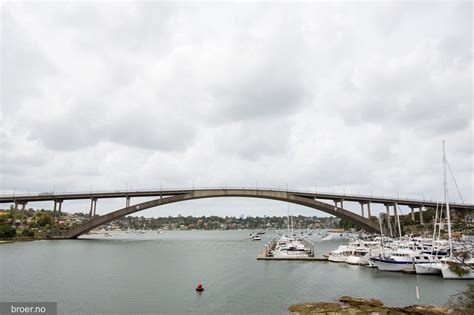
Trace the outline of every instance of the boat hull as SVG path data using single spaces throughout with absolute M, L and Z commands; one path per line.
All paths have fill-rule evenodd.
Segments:
M 349 264 L 353 265 L 357 265 L 361 264 L 361 257 L 355 256 L 349 256 L 348 258 L 347 256 L 346 263 Z
M 341 262 L 346 262 L 347 258 L 346 256 L 339 256 L 329 255 L 328 260 L 329 261 L 338 263 Z
M 404 270 L 414 270 L 414 266 L 413 262 L 397 261 L 386 261 L 374 258 L 372 258 L 372 260 L 379 270 L 384 271 L 400 272 Z
M 417 274 L 441 274 L 441 270 L 437 264 L 429 263 L 418 263 L 414 265 Z
M 443 268 L 441 268 L 442 275 L 444 279 L 474 279 L 474 271 L 470 270 L 467 271 L 467 274 L 460 276 L 450 270 L 449 267 L 444 267 L 443 265 Z

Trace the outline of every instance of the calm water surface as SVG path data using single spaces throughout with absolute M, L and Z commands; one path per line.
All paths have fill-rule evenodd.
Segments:
M 77 240 L 24 242 L 0 245 L 0 268 L 1 272 L 0 301 L 56 301 L 60 314 L 114 314 L 219 313 L 260 314 L 287 313 L 288 306 L 293 303 L 313 301 L 331 301 L 342 295 L 348 295 L 377 298 L 389 305 L 426 304 L 443 305 L 451 295 L 466 289 L 468 280 L 445 280 L 437 276 L 422 276 L 384 272 L 364 267 L 322 262 L 257 261 L 256 256 L 274 233 L 268 232 L 263 241 L 249 241 L 249 231 L 172 231 L 164 234 L 149 231 L 143 236 L 121 233 L 107 239 L 103 235 L 89 236 Z M 321 255 L 337 247 L 342 241 L 315 241 L 317 254 Z M 194 289 L 198 283 L 203 283 L 206 291 L 202 294 L 197 294 Z M 420 300 L 415 299 L 416 285 L 420 291 Z

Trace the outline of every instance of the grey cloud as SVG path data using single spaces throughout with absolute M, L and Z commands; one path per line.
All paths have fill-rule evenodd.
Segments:
M 109 139 L 115 142 L 136 147 L 166 151 L 179 151 L 184 150 L 193 142 L 196 131 L 192 122 L 187 119 L 189 117 L 183 117 L 175 116 L 173 112 L 159 111 L 155 114 L 152 109 L 143 112 L 141 108 L 135 108 L 133 111 L 124 113 L 119 119 L 110 123 L 105 123 L 104 131 L 107 135 Z
M 268 156 L 272 158 L 276 158 L 280 156 L 285 155 L 289 148 L 289 143 L 291 132 L 291 125 L 287 119 L 281 119 L 268 121 L 258 121 L 242 123 L 242 122 L 233 123 L 217 129 L 216 145 L 221 152 L 231 155 L 235 155 L 247 160 L 255 161 L 263 157 Z
M 215 90 L 214 97 L 214 101 L 218 108 L 218 118 L 223 117 L 228 120 L 241 120 L 258 118 L 263 119 L 290 114 L 294 113 L 301 104 L 302 98 L 304 93 L 304 89 L 301 82 L 294 76 L 292 72 L 288 72 L 278 69 L 278 63 L 271 66 L 276 69 L 265 69 L 251 77 L 243 79 L 235 85 L 225 86 Z
M 0 62 L 2 70 L 0 74 L 1 76 L 1 91 L 0 96 L 2 112 L 5 114 L 14 111 L 19 111 L 24 104 L 24 101 L 29 98 L 40 97 L 43 92 L 42 79 L 55 74 L 57 70 L 54 65 L 42 49 L 39 44 L 10 14 L 7 6 L 1 10 L 1 54 Z
M 235 43 L 240 54 L 229 60 L 228 68 L 229 72 L 226 78 L 220 82 L 214 83 L 211 87 L 212 100 L 217 110 L 215 114 L 216 120 L 235 121 L 250 119 L 270 119 L 293 114 L 302 106 L 306 98 L 307 88 L 304 78 L 304 63 L 302 59 L 305 53 L 306 45 L 301 32 L 302 22 L 297 15 L 291 18 L 269 10 L 262 19 L 263 28 L 266 32 L 257 39 L 253 37 L 250 28 L 241 43 Z M 273 23 L 269 25 L 268 18 L 280 18 L 276 24 L 274 19 L 269 20 Z M 258 45 L 254 42 L 258 40 Z
M 9 140 L 2 143 L 2 163 L 0 167 L 1 189 L 19 188 L 46 191 L 55 185 L 70 190 L 88 190 L 92 182 L 95 189 L 124 189 L 127 184 L 135 188 L 182 187 L 224 185 L 248 186 L 253 185 L 276 187 L 288 184 L 290 188 L 329 190 L 366 193 L 422 193 L 433 198 L 439 196 L 440 141 L 447 140 L 452 165 L 459 170 L 458 182 L 466 193 L 465 200 L 472 200 L 472 114 L 472 4 L 348 3 L 285 4 L 270 6 L 262 4 L 233 5 L 148 2 L 130 3 L 25 3 L 5 5 L 2 18 L 2 120 L 0 135 Z
M 118 115 L 103 113 L 94 113 L 93 108 L 87 115 L 80 113 L 86 109 L 76 109 L 68 113 L 68 115 L 57 119 L 42 121 L 36 124 L 36 128 L 29 137 L 40 140 L 48 149 L 63 151 L 76 150 L 87 147 L 92 147 L 100 142 L 109 141 L 125 145 L 149 150 L 170 151 L 178 151 L 186 149 L 192 142 L 194 138 L 194 127 L 184 119 L 165 113 L 161 116 L 150 110 L 130 106 L 133 110 L 125 110 Z M 112 106 L 109 111 L 114 111 Z

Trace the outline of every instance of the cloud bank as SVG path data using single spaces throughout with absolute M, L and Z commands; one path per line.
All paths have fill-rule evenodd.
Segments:
M 132 188 L 235 186 L 284 187 L 299 189 L 434 199 L 442 199 L 441 141 L 446 139 L 448 156 L 466 202 L 474 202 L 474 157 L 472 83 L 472 2 L 413 3 L 409 2 L 360 3 L 324 2 L 296 4 L 215 3 L 207 4 L 143 2 L 135 3 L 53 3 L 7 2 L 1 6 L 1 138 L 0 189 L 5 194 L 16 192 L 67 191 L 109 190 Z M 199 211 L 203 214 L 286 214 L 287 205 L 254 201 L 226 201 L 219 200 L 177 205 L 165 210 L 150 210 L 151 214 Z

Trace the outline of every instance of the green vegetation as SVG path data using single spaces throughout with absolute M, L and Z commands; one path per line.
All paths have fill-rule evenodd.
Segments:
M 21 236 L 26 237 L 34 237 L 35 233 L 33 230 L 26 228 L 28 229 L 24 229 L 21 234 Z
M 53 219 L 50 213 L 44 212 L 39 212 L 35 214 L 34 219 L 35 222 L 38 227 L 44 227 L 48 225 L 51 226 L 53 222 Z
M 423 224 L 421 224 L 419 211 L 415 209 L 414 218 L 413 220 L 411 212 L 400 216 L 400 223 L 404 234 L 408 234 L 412 233 L 418 235 L 425 233 L 432 233 L 433 229 L 433 223 L 436 210 L 433 208 L 427 207 L 422 211 L 423 220 Z M 461 232 L 469 234 L 474 233 L 474 228 L 470 222 L 470 217 L 467 211 L 463 210 L 455 210 L 451 209 L 451 212 L 452 232 Z M 443 210 L 443 219 L 446 223 L 445 215 L 446 216 L 444 207 Z M 392 216 L 392 224 L 396 224 Z M 443 230 L 442 235 L 445 233 Z
M 287 217 L 266 216 L 260 217 L 228 217 L 206 216 L 198 217 L 177 215 L 177 217 L 165 217 L 151 218 L 131 216 L 119 218 L 101 227 L 108 230 L 119 229 L 150 229 L 187 230 L 191 229 L 200 230 L 213 230 L 258 229 L 286 229 L 288 222 Z M 40 238 L 45 236 L 50 230 L 65 230 L 88 221 L 89 217 L 88 213 L 54 213 L 50 210 L 41 209 L 41 210 L 28 209 L 22 210 L 16 210 L 11 206 L 10 209 L 0 210 L 0 238 L 11 238 L 15 237 L 26 238 Z M 293 216 L 293 224 L 295 228 L 300 229 L 329 228 L 337 227 L 340 219 L 332 217 L 309 217 L 301 216 Z M 55 214 L 58 218 L 54 219 Z
M 341 219 L 339 222 L 339 227 L 344 229 L 346 230 L 357 227 L 354 224 L 349 221 Z
M 11 225 L 7 223 L 7 219 L 9 219 L 5 216 L 0 216 L 0 238 L 12 238 L 16 236 L 16 229 L 10 226 Z
M 4 210 L 0 209 L 0 239 L 23 238 L 31 238 L 43 236 L 45 232 L 48 232 L 53 223 L 51 212 L 43 209 L 36 211 L 33 209 L 18 210 L 13 208 L 13 206 Z
M 11 227 L 8 225 L 4 223 L 0 223 L 0 238 L 12 238 L 16 236 L 16 229 Z
M 449 269 L 453 272 L 459 276 L 462 276 L 468 273 L 469 271 L 470 266 L 466 264 L 466 261 L 470 259 L 471 258 L 471 254 L 470 252 L 466 250 L 467 251 L 458 251 L 454 253 L 454 257 L 456 258 L 457 262 L 449 262 Z
M 110 223 L 108 226 L 123 229 L 169 229 L 171 230 L 176 229 L 219 230 L 250 229 L 287 229 L 287 217 L 266 216 L 262 217 L 230 217 L 204 216 L 200 217 L 186 216 L 180 216 L 175 217 L 168 217 L 150 218 L 129 216 L 120 218 Z M 339 219 L 332 217 L 316 217 L 294 216 L 293 221 L 294 227 L 298 229 L 325 228 L 331 228 L 336 227 Z

